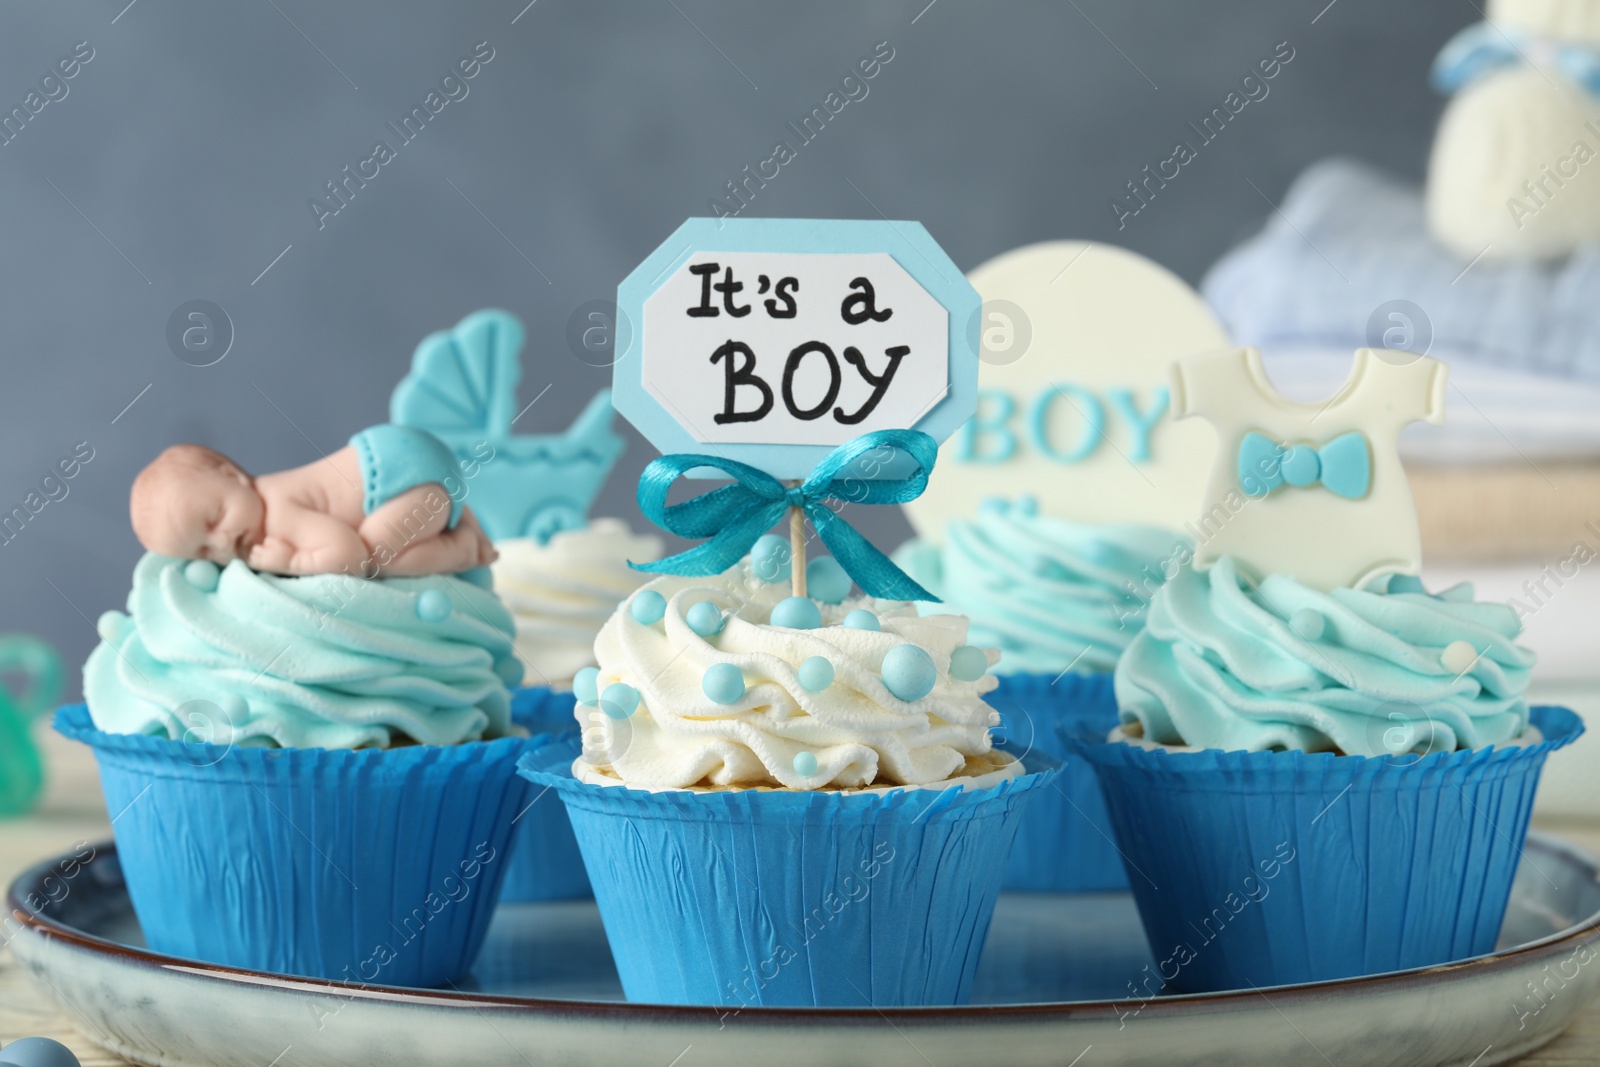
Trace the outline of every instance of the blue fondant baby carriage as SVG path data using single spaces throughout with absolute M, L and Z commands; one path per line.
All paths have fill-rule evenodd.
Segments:
M 512 424 L 517 419 L 516 392 L 521 373 L 519 355 L 524 339 L 523 327 L 513 315 L 496 309 L 471 313 L 451 330 L 431 334 L 416 347 L 411 370 L 391 395 L 391 421 L 432 431 L 449 445 L 459 458 L 465 499 L 492 540 L 531 537 L 543 543 L 559 531 L 584 527 L 594 498 L 625 444 L 612 428 L 614 414 L 608 389 L 597 393 L 566 431 L 552 435 L 513 435 Z

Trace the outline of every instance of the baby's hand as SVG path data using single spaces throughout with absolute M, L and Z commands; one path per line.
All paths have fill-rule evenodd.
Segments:
M 295 554 L 295 547 L 280 537 L 269 536 L 252 548 L 245 562 L 252 570 L 283 574 L 294 574 L 292 565 Z

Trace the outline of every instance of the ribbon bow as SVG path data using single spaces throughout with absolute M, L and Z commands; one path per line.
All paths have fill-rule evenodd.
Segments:
M 1280 444 L 1257 432 L 1247 433 L 1239 444 L 1238 473 L 1240 487 L 1248 497 L 1264 498 L 1285 485 L 1303 488 L 1319 484 L 1342 498 L 1359 499 L 1368 493 L 1371 481 L 1371 450 L 1366 436 L 1357 430 L 1333 438 L 1320 447 L 1309 444 Z
M 1589 45 L 1552 41 L 1512 28 L 1481 21 L 1460 31 L 1444 46 L 1433 63 L 1430 78 L 1436 91 L 1449 95 L 1498 70 L 1528 62 L 1541 63 L 1554 68 L 1591 95 L 1600 96 L 1600 52 Z
M 666 455 L 651 462 L 641 475 L 637 499 L 644 514 L 655 524 L 680 537 L 709 540 L 683 552 L 655 562 L 629 565 L 646 572 L 691 576 L 719 574 L 747 554 L 758 538 L 782 518 L 791 506 L 801 508 L 841 567 L 868 595 L 889 599 L 939 602 L 845 521 L 827 502 L 893 504 L 911 501 L 923 493 L 937 454 L 937 442 L 927 434 L 911 430 L 879 430 L 858 437 L 831 452 L 799 486 L 788 486 L 765 472 L 738 461 L 697 454 Z M 875 479 L 843 473 L 862 456 L 888 445 L 910 456 L 918 469 L 904 479 Z M 672 506 L 665 505 L 668 491 L 675 480 L 691 470 L 708 467 L 731 475 L 734 482 Z

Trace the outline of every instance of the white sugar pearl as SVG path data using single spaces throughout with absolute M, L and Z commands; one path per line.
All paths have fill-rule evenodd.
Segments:
M 1450 643 L 1442 652 L 1440 658 L 1442 664 L 1447 671 L 1459 675 L 1471 669 L 1478 657 L 1478 650 L 1471 644 L 1463 640 L 1458 640 Z

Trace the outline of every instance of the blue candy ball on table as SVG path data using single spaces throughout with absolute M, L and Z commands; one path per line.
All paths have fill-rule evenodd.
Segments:
M 590 666 L 580 669 L 573 677 L 572 685 L 574 697 L 579 704 L 592 706 L 598 702 L 599 694 L 597 682 L 599 673 L 598 668 Z
M 937 672 L 931 656 L 920 647 L 910 644 L 901 644 L 890 650 L 884 657 L 881 673 L 884 684 L 894 696 L 905 702 L 914 702 L 922 699 L 932 692 L 937 679 Z
M 783 538 L 771 533 L 758 538 L 752 548 L 749 556 L 752 570 L 758 578 L 769 583 L 776 583 L 790 579 L 792 554 L 789 542 Z
M 869 631 L 880 631 L 881 627 L 878 617 L 872 612 L 865 609 L 858 609 L 850 612 L 842 621 L 842 625 L 848 628 Z
M 0 1049 L 0 1064 L 9 1067 L 80 1067 L 80 1062 L 70 1049 L 56 1041 L 41 1037 L 25 1037 L 16 1040 Z
M 980 679 L 988 671 L 988 659 L 983 649 L 973 645 L 963 645 L 954 650 L 951 656 L 949 672 L 957 680 L 970 682 Z
M 720 705 L 731 705 L 742 699 L 745 693 L 745 685 L 741 669 L 732 663 L 716 663 L 707 669 L 702 679 L 702 688 L 707 698 Z
M 843 601 L 849 594 L 853 583 L 843 567 L 832 556 L 822 556 L 810 561 L 806 567 L 807 592 L 809 596 L 824 603 L 837 604 Z
M 808 691 L 814 693 L 822 692 L 832 685 L 835 675 L 835 669 L 829 660 L 821 656 L 811 656 L 801 663 L 797 671 L 798 682 Z
M 601 709 L 610 719 L 621 720 L 630 717 L 636 710 L 640 701 L 640 694 L 633 687 L 623 683 L 614 683 L 606 687 L 599 699 Z
M 692 605 L 685 613 L 685 620 L 690 629 L 702 638 L 708 638 L 720 632 L 724 624 L 724 619 L 721 609 L 712 601 L 701 601 Z
M 821 613 L 815 602 L 805 597 L 789 597 L 778 603 L 772 610 L 770 617 L 770 624 L 779 627 L 798 629 L 815 629 L 822 625 Z
M 666 601 L 662 594 L 654 590 L 644 589 L 635 594 L 630 603 L 630 614 L 640 624 L 648 626 L 660 621 L 664 616 L 666 609 Z

